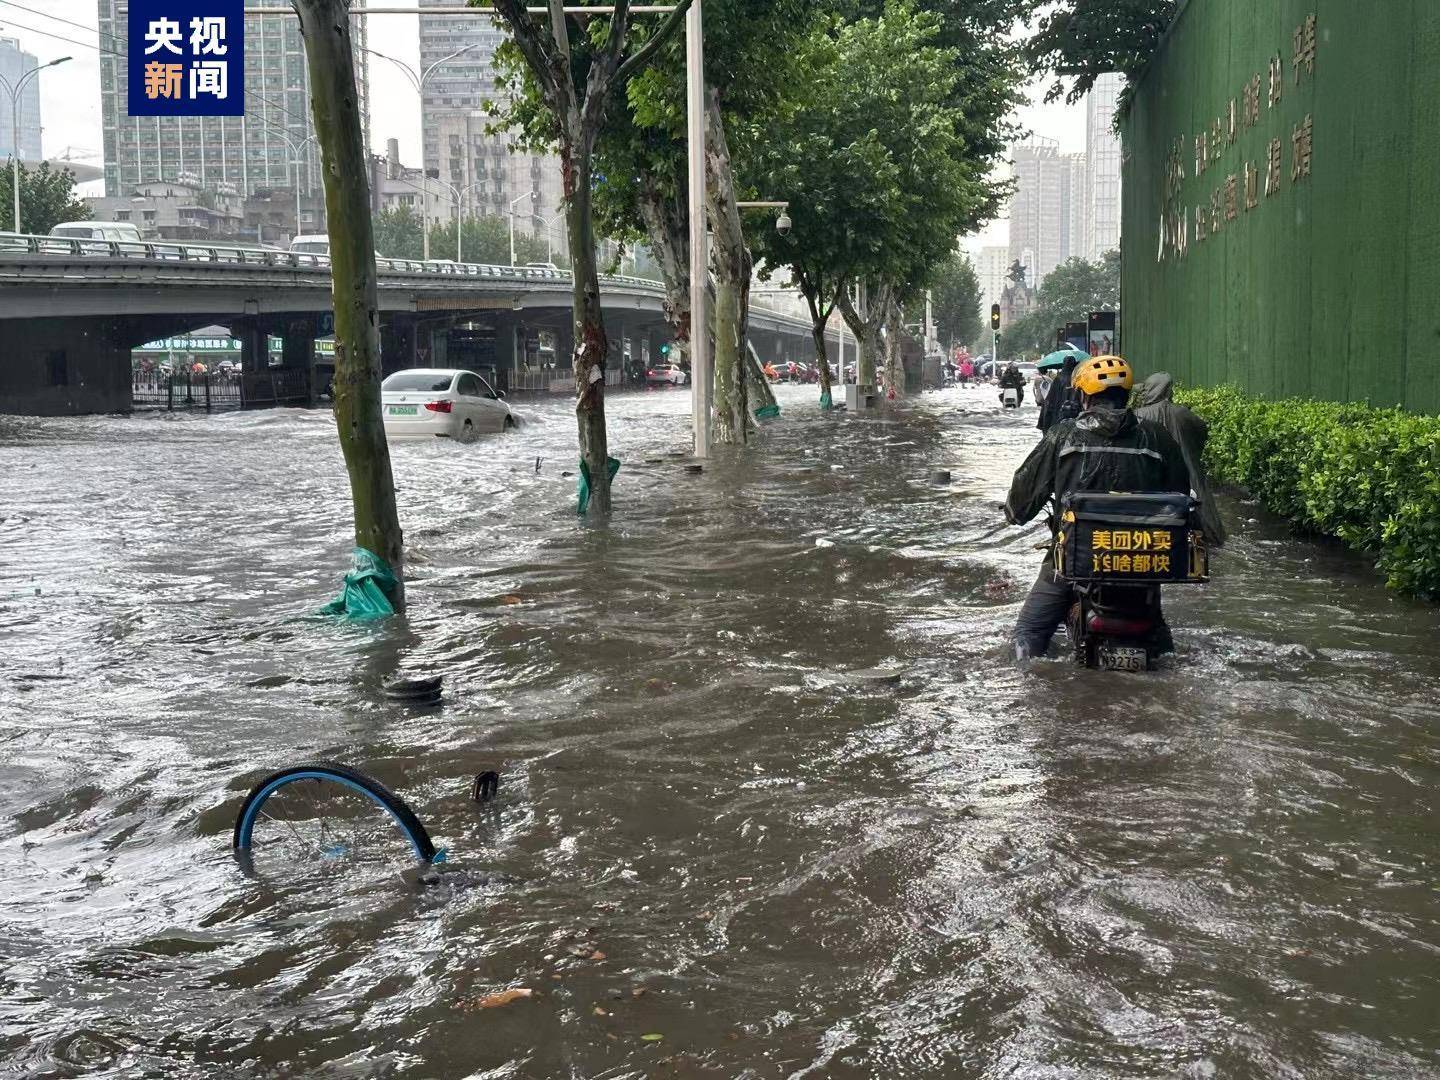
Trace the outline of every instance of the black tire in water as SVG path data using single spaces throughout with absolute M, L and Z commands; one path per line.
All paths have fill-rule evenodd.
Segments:
M 435 861 L 437 852 L 425 826 L 402 799 L 377 780 L 347 766 L 330 762 L 316 762 L 292 766 L 267 775 L 254 786 L 240 807 L 233 830 L 232 845 L 236 853 L 249 853 L 255 824 L 262 816 L 263 806 L 276 792 L 289 785 L 305 780 L 336 784 L 365 796 L 389 814 L 398 830 L 409 840 L 419 860 L 426 862 Z

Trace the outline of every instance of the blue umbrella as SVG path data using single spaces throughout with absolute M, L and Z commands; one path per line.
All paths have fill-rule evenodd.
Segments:
M 1037 363 L 1037 369 L 1042 371 L 1062 368 L 1066 360 L 1072 358 L 1079 360 L 1088 359 L 1088 355 L 1077 349 L 1062 349 L 1047 355 Z

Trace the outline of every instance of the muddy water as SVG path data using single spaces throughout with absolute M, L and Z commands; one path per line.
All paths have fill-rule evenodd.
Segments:
M 1435 792 L 1440 788 L 1440 617 L 1388 595 L 1355 559 L 1299 541 L 1237 500 L 1225 506 L 1237 534 L 1210 587 L 1171 595 L 1179 658 L 1150 677 L 1101 676 L 1056 660 L 1016 669 L 1004 640 L 1037 561 L 1035 532 L 1000 527 L 995 506 L 1034 432 L 979 390 L 928 395 L 893 422 L 823 418 L 809 388 L 786 393 L 786 417 L 755 452 L 688 476 L 669 455 L 686 445 L 686 398 L 662 392 L 612 400 L 613 449 L 624 459 L 612 528 L 587 527 L 573 517 L 573 419 L 564 403 L 531 405 L 522 431 L 469 446 L 403 445 L 395 460 L 412 560 L 410 617 L 376 629 L 306 619 L 335 589 L 349 548 L 342 467 L 328 418 L 310 413 L 0 422 L 0 1071 L 23 1076 L 612 1077 L 1420 1077 L 1440 1074 L 1440 902 Z M 317 756 L 359 765 L 405 795 L 453 857 L 437 885 L 294 890 L 242 876 L 227 849 L 241 795 L 264 769 Z M 377 690 L 386 677 L 441 670 L 449 699 L 437 712 L 384 703 Z M 504 775 L 492 812 L 468 801 L 469 779 L 492 766 Z M 484 994 L 522 986 L 534 997 L 480 1010 Z M 955 473 L 948 488 L 926 483 L 935 465 Z

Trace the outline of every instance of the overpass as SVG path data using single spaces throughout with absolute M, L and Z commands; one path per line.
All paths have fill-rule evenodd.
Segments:
M 173 242 L 116 242 L 0 234 L 0 413 L 50 415 L 124 411 L 131 406 L 131 350 L 148 341 L 219 324 L 242 342 L 243 378 L 285 388 L 271 395 L 282 400 L 311 401 L 315 392 L 314 341 L 330 332 L 332 303 L 329 258 L 319 254 Z M 457 366 L 491 371 L 503 387 L 527 389 L 563 387 L 571 377 L 571 281 L 569 273 L 552 269 L 377 258 L 382 365 L 386 373 L 409 366 Z M 649 363 L 670 336 L 659 282 L 608 274 L 601 279 L 602 302 L 611 349 L 607 362 L 607 383 L 619 384 L 624 366 Z M 749 333 L 761 358 L 807 360 L 814 354 L 808 320 L 752 304 Z M 283 338 L 282 365 L 270 368 L 268 338 Z M 838 353 L 838 335 L 830 334 L 832 360 Z

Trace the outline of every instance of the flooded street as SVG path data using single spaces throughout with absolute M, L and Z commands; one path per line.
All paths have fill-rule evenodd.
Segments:
M 520 402 L 521 430 L 468 445 L 418 441 L 393 452 L 410 560 L 408 617 L 365 627 L 309 617 L 338 590 L 351 545 L 348 491 L 331 417 L 322 411 L 0 421 L 0 1073 L 29 1077 L 515 1077 L 1406 1078 L 1440 1075 L 1439 612 L 1392 596 L 1358 558 L 1304 541 L 1234 497 L 1223 506 L 1234 535 L 1207 586 L 1166 592 L 1179 655 L 1146 677 L 1080 670 L 1062 658 L 1016 667 L 1008 633 L 1039 561 L 1039 530 L 1006 528 L 997 506 L 1034 438 L 1034 408 L 1002 416 L 989 389 L 926 394 L 886 421 L 821 415 L 813 387 L 791 387 L 760 448 L 687 474 L 688 394 L 662 391 L 610 399 L 611 452 L 622 459 L 613 524 L 599 529 L 574 515 L 575 426 L 569 401 Z M 316 758 L 353 764 L 399 791 L 451 855 L 436 884 L 293 889 L 242 875 L 229 850 L 241 798 L 266 770 Z M 427 710 L 384 700 L 381 683 L 404 672 L 443 673 L 447 703 Z M 474 776 L 499 770 L 499 800 L 483 808 L 469 799 Z M 481 1010 L 484 995 L 523 986 L 534 997 Z

